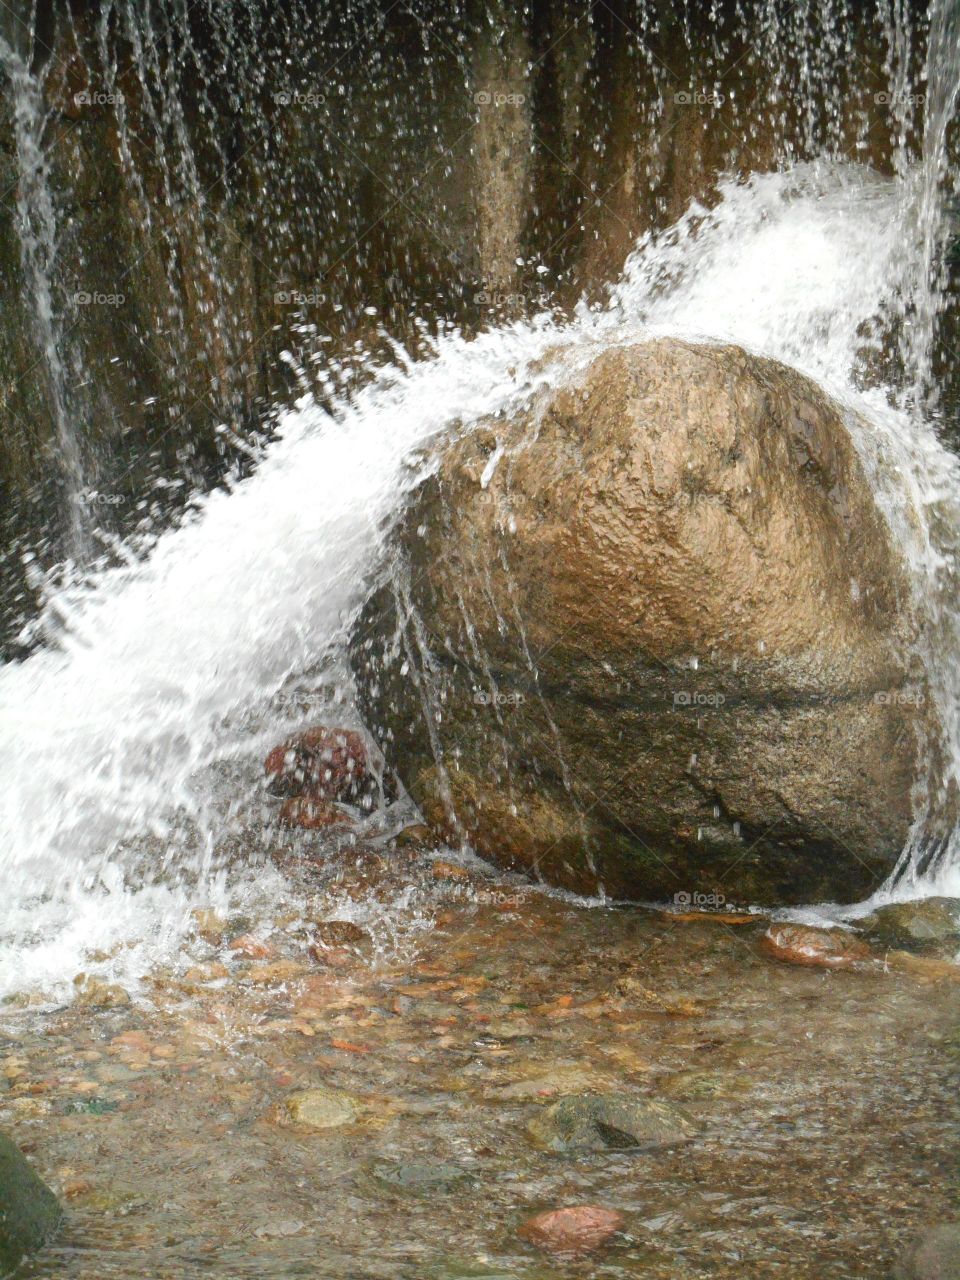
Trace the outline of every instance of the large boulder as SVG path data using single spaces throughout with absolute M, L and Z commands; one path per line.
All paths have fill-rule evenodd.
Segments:
M 484 423 L 449 442 L 397 525 L 390 574 L 372 593 L 353 633 L 352 657 L 366 723 L 429 822 L 496 861 L 570 888 L 638 898 L 789 901 L 862 897 L 890 871 L 907 837 L 927 705 L 913 650 L 914 631 L 906 573 L 851 440 L 843 411 L 804 375 L 742 350 L 662 339 L 605 351 L 518 417 Z
M 53 1193 L 35 1172 L 14 1143 L 0 1133 L 0 1276 L 5 1276 L 16 1268 L 25 1256 L 41 1247 L 59 1226 L 62 1215 L 59 1203 Z

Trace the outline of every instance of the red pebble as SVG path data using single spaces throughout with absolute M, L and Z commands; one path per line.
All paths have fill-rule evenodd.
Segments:
M 583 1205 L 543 1212 L 527 1220 L 519 1230 L 519 1235 L 542 1249 L 554 1253 L 580 1254 L 596 1250 L 624 1226 L 623 1215 L 617 1211 L 594 1205 Z

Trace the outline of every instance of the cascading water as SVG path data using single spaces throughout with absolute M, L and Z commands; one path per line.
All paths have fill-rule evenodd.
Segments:
M 0 63 L 13 93 L 13 117 L 18 171 L 17 206 L 22 264 L 43 367 L 63 478 L 63 496 L 68 534 L 67 549 L 74 557 L 82 558 L 89 542 L 89 526 L 83 512 L 84 466 L 69 389 L 70 381 L 63 354 L 64 338 L 60 319 L 62 308 L 55 300 L 58 228 L 56 209 L 49 179 L 48 159 L 44 149 L 45 109 L 37 80 L 21 53 L 0 35 Z
M 6 784 L 0 803 L 0 874 L 4 886 L 2 990 L 55 986 L 74 975 L 86 950 L 115 951 L 106 968 L 129 978 L 176 945 L 194 903 L 284 892 L 278 877 L 268 878 L 248 846 L 248 871 L 224 873 L 230 832 L 257 832 L 256 805 L 237 806 L 236 795 L 256 793 L 256 762 L 275 737 L 288 690 L 336 681 L 344 638 L 382 550 L 385 524 L 424 469 L 424 446 L 449 427 L 515 408 L 548 381 L 562 379 L 603 346 L 658 332 L 735 342 L 787 362 L 816 378 L 868 425 L 855 440 L 912 570 L 917 604 L 929 621 L 923 654 L 947 737 L 945 790 L 960 774 L 960 611 L 955 601 L 955 545 L 960 536 L 960 468 L 938 438 L 929 407 L 930 351 L 942 284 L 937 266 L 943 243 L 947 127 L 956 106 L 960 57 L 949 5 L 934 13 L 928 80 L 931 99 L 922 160 L 885 179 L 853 162 L 829 158 L 719 185 L 719 201 L 710 210 L 695 204 L 669 231 L 641 239 L 605 307 L 580 306 L 569 323 L 551 315 L 488 329 L 472 340 L 451 328 L 416 362 L 395 348 L 393 360 L 368 369 L 366 384 L 323 409 L 308 395 L 284 415 L 252 475 L 197 500 L 177 528 L 121 549 L 121 559 L 79 582 L 49 579 L 45 618 L 54 640 L 44 649 L 0 670 L 0 759 Z M 932 857 L 919 834 L 899 871 L 900 893 L 960 892 L 960 865 L 953 844 Z M 885 385 L 881 357 L 900 341 L 906 371 L 895 385 Z M 319 362 L 320 382 L 337 383 L 337 369 Z

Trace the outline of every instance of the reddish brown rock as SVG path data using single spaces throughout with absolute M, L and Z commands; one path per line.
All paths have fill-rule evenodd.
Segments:
M 872 955 L 870 948 L 861 940 L 848 931 L 837 929 L 824 929 L 795 924 L 773 924 L 760 939 L 759 948 L 764 955 L 787 963 L 835 969 L 864 967 L 870 962 Z
M 275 949 L 272 945 L 249 934 L 245 934 L 234 938 L 229 944 L 229 949 L 252 959 L 266 959 L 273 958 L 275 954 Z
M 522 1225 L 518 1234 L 538 1247 L 556 1254 L 581 1254 L 597 1250 L 624 1225 L 623 1215 L 617 1211 L 594 1205 L 582 1205 L 538 1213 Z
M 312 798 L 305 796 L 291 796 L 285 800 L 280 810 L 279 819 L 282 825 L 314 830 L 338 827 L 347 827 L 353 825 L 353 820 L 346 814 L 325 800 Z
M 267 756 L 264 765 L 270 791 L 279 796 L 295 797 L 306 796 L 313 800 L 357 800 L 375 793 L 378 782 L 371 772 L 366 742 L 358 731 L 344 728 L 315 727 L 300 734 L 275 747 Z

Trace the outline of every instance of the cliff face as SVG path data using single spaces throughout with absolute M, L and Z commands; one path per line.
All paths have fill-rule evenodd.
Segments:
M 42 0 L 31 25 L 9 13 L 0 32 L 0 70 L 8 88 L 0 105 L 0 411 L 0 491 L 6 522 L 0 584 L 7 613 L 29 605 L 20 579 L 19 545 L 38 547 L 42 561 L 58 558 L 70 527 L 124 530 L 242 458 L 235 440 L 263 423 L 268 407 L 310 385 L 325 395 L 308 357 L 319 349 L 347 356 L 358 341 L 375 348 L 379 326 L 409 341 L 415 318 L 480 326 L 503 314 L 569 302 L 615 278 L 638 233 L 674 220 L 695 197 L 707 200 L 719 171 L 764 169 L 826 149 L 889 170 L 895 135 L 915 124 L 920 109 L 884 101 L 886 44 L 870 19 L 849 15 L 825 32 L 795 8 L 783 15 L 760 3 L 738 18 L 726 4 L 710 19 L 672 4 L 542 2 L 524 10 L 494 2 L 407 6 L 260 2 L 222 8 L 164 0 L 148 15 L 136 0 Z M 182 489 L 152 489 L 156 476 L 186 480 Z M 284 350 L 307 370 L 294 376 Z

